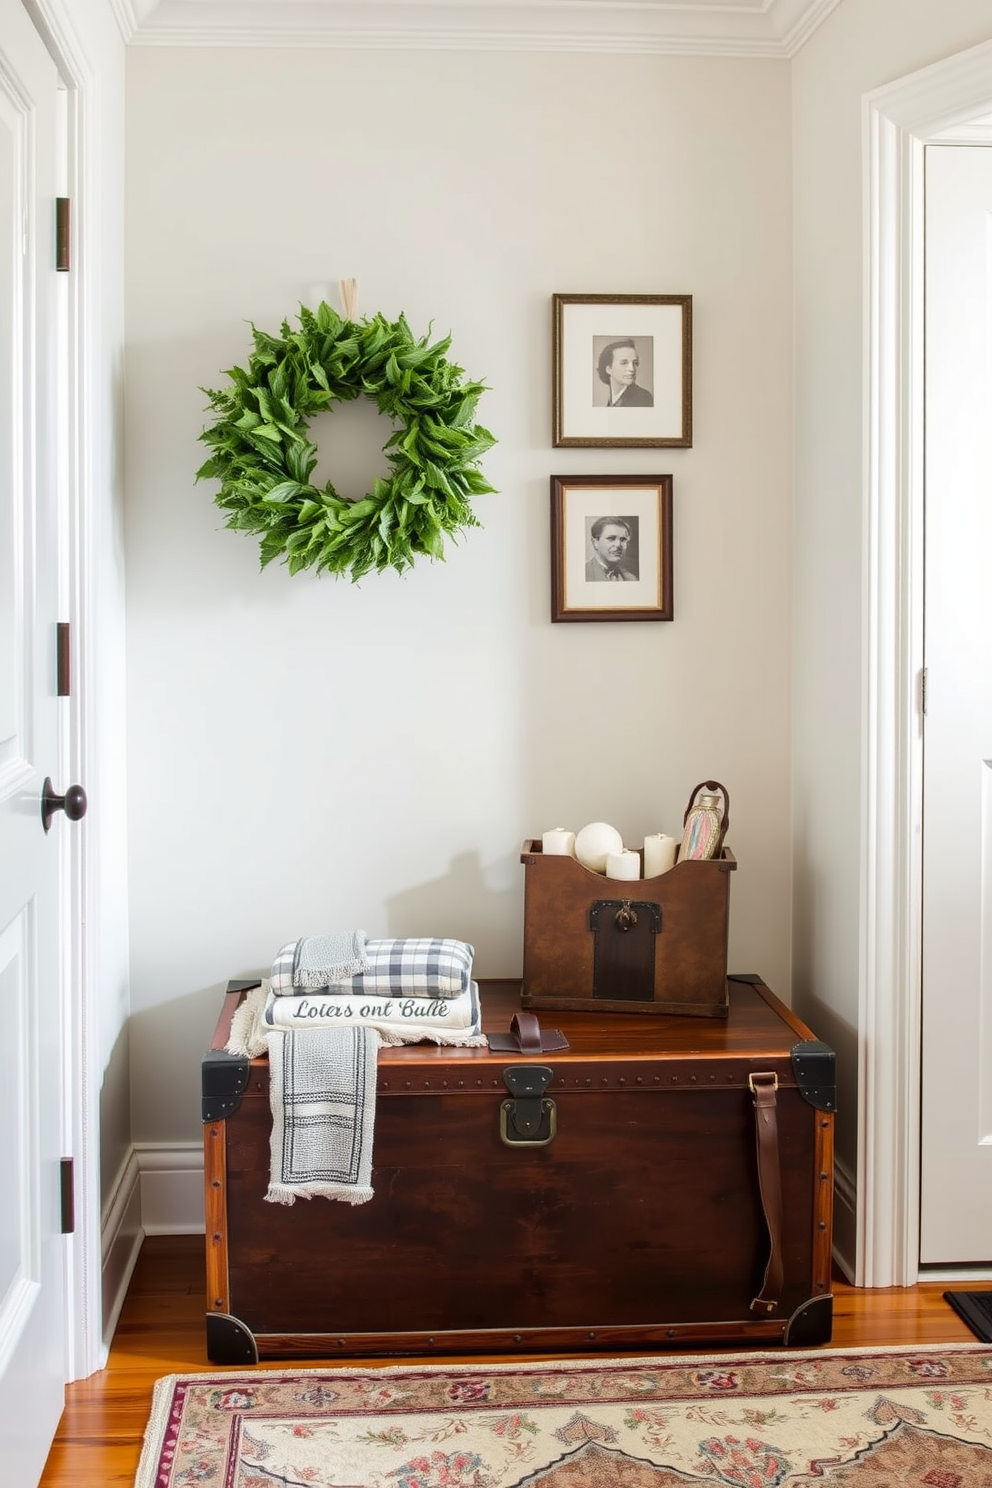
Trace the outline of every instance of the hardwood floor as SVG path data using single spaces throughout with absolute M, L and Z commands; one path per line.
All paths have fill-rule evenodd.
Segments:
M 132 1488 L 154 1383 L 162 1374 L 210 1371 L 204 1348 L 205 1285 L 204 1242 L 198 1235 L 147 1238 L 141 1251 L 105 1371 L 68 1387 L 65 1411 L 39 1488 Z M 946 1283 L 933 1283 L 910 1288 L 858 1290 L 838 1280 L 834 1287 L 835 1302 L 833 1344 L 837 1347 L 977 1341 L 942 1298 Z M 374 1367 L 375 1361 L 361 1360 L 362 1367 Z

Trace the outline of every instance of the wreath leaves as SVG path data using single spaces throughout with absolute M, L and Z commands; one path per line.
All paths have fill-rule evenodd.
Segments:
M 444 538 L 479 524 L 469 499 L 494 490 L 479 471 L 478 460 L 496 441 L 474 418 L 485 384 L 466 379 L 463 370 L 446 359 L 451 337 L 432 343 L 414 337 L 403 314 L 393 323 L 380 314 L 357 321 L 344 319 L 325 302 L 315 312 L 301 306 L 297 331 L 284 321 L 278 338 L 252 326 L 254 349 L 245 368 L 228 368 L 229 385 L 220 390 L 203 389 L 216 418 L 198 437 L 212 449 L 196 478 L 216 478 L 221 484 L 214 502 L 228 513 L 225 526 L 259 536 L 262 567 L 281 556 L 292 575 L 308 567 L 358 579 L 372 570 L 408 570 L 418 555 L 444 559 Z M 330 480 L 321 488 L 310 481 L 319 454 L 308 436 L 309 420 L 318 413 L 364 395 L 398 425 L 383 447 L 391 472 L 354 503 L 338 494 Z

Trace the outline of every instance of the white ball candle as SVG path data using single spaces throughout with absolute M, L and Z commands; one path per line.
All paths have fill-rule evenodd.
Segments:
M 623 841 L 619 832 L 609 824 L 602 822 L 594 822 L 586 825 L 577 833 L 574 847 L 576 859 L 588 869 L 601 873 L 605 873 L 607 856 L 611 853 L 621 853 L 624 849 Z

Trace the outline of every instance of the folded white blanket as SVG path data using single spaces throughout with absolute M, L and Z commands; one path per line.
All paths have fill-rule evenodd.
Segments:
M 481 1025 L 477 982 L 473 982 L 463 994 L 448 998 L 420 996 L 372 997 L 347 993 L 319 993 L 285 997 L 267 996 L 263 1019 L 269 1026 L 292 1028 L 328 1028 L 350 1026 L 372 1026 L 405 1032 L 409 1029 L 479 1033 Z
M 486 1045 L 486 1037 L 481 1032 L 481 1011 L 477 984 L 473 982 L 463 999 L 448 1000 L 460 1008 L 467 1007 L 471 1010 L 470 1018 L 463 1027 L 452 1026 L 447 1017 L 436 1016 L 429 1022 L 414 1022 L 400 1013 L 387 1019 L 355 1017 L 329 1020 L 336 1026 L 366 1026 L 376 1029 L 381 1044 L 390 1046 L 428 1041 L 441 1045 L 470 1047 Z M 226 1051 L 242 1057 L 254 1058 L 264 1054 L 268 1048 L 270 1035 L 292 1026 L 291 1010 L 298 1002 L 319 1000 L 311 997 L 277 998 L 271 993 L 269 982 L 264 979 L 258 988 L 252 990 L 235 1012 Z M 316 1018 L 298 1026 L 316 1034 L 327 1027 L 327 1023 Z M 423 999 L 393 999 L 392 1003 L 412 1002 L 414 1007 L 425 1007 Z M 273 1022 L 266 1018 L 270 1008 Z

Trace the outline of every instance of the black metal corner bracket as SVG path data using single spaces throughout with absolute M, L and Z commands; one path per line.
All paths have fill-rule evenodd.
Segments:
M 227 1314 L 206 1313 L 207 1358 L 211 1363 L 232 1365 L 241 1364 L 257 1364 L 260 1358 L 254 1336 L 240 1320 Z
M 791 1347 L 811 1347 L 829 1343 L 832 1335 L 833 1307 L 833 1295 L 827 1294 L 812 1298 L 795 1310 L 787 1322 L 783 1340 L 785 1345 Z
M 815 1108 L 831 1112 L 836 1111 L 836 1054 L 830 1046 L 820 1040 L 808 1040 L 795 1045 L 791 1052 L 792 1063 L 798 1087 L 803 1098 Z
M 204 1054 L 201 1069 L 201 1119 L 204 1124 L 227 1118 L 236 1111 L 248 1083 L 250 1068 L 250 1062 L 247 1057 L 228 1054 L 223 1050 L 209 1050 Z

